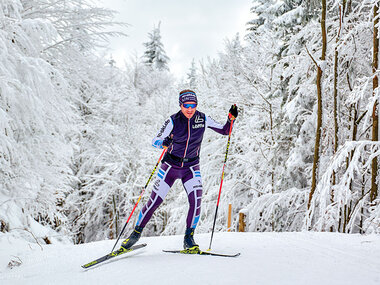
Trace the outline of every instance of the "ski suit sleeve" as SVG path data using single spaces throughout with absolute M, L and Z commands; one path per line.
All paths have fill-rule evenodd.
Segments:
M 210 117 L 206 115 L 206 127 L 210 128 L 211 129 L 220 134 L 224 135 L 228 135 L 231 122 L 228 118 L 227 121 L 224 126 L 213 119 Z
M 156 137 L 154 137 L 152 141 L 152 145 L 157 148 L 163 149 L 162 143 L 165 138 L 168 137 L 173 129 L 173 123 L 171 118 L 170 118 L 166 120 Z

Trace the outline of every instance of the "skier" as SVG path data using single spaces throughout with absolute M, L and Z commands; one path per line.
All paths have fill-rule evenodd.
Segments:
M 201 112 L 197 111 L 197 97 L 195 92 L 191 90 L 184 90 L 179 93 L 179 103 L 181 110 L 177 113 L 171 116 L 164 124 L 157 135 L 153 140 L 153 146 L 159 148 L 168 148 L 163 159 L 149 200 L 139 213 L 139 217 L 134 230 L 128 238 L 122 242 L 122 247 L 128 249 L 138 241 L 145 226 L 155 211 L 163 201 L 169 190 L 177 179 L 181 179 L 188 196 L 189 208 L 186 221 L 187 227 L 184 238 L 184 248 L 197 251 L 199 248 L 195 242 L 193 237 L 200 215 L 200 210 L 202 194 L 202 185 L 199 161 L 199 156 L 201 144 L 204 132 L 207 127 L 223 135 L 228 135 L 230 127 L 231 121 L 238 116 L 238 111 L 236 105 L 232 105 L 229 111 L 227 121 L 224 126 L 218 123 L 208 116 Z

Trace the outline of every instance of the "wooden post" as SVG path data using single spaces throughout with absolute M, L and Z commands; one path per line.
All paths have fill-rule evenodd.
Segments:
M 227 231 L 230 232 L 231 232 L 231 219 L 232 211 L 232 207 L 231 203 L 229 203 L 228 210 L 228 216 L 227 227 Z
M 109 229 L 110 229 L 109 234 L 109 239 L 113 239 L 114 238 L 113 231 L 113 213 L 114 212 L 110 211 L 109 216 L 110 220 Z
M 239 212 L 239 232 L 245 232 L 245 228 L 246 224 L 245 223 L 245 219 L 246 215 L 244 210 L 243 210 Z

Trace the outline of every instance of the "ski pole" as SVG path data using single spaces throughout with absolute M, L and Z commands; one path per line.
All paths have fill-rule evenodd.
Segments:
M 215 214 L 214 218 L 213 225 L 210 242 L 209 249 L 207 250 L 211 250 L 211 246 L 214 232 L 217 215 L 220 199 L 221 193 L 224 177 L 224 172 L 227 160 L 228 150 L 229 150 L 231 134 L 233 125 L 234 119 L 232 119 L 231 122 L 228 139 L 227 145 L 224 162 L 222 170 L 221 182 L 220 185 L 218 197 Z
M 158 160 L 148 180 L 143 188 L 137 201 L 124 226 L 117 239 L 117 240 L 112 249 L 111 252 L 113 252 L 118 242 L 124 231 L 134 212 L 144 193 L 156 170 L 165 153 L 167 149 L 168 148 L 164 148 L 164 149 Z

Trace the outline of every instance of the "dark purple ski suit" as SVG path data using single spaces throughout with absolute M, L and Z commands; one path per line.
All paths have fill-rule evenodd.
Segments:
M 202 192 L 202 183 L 199 162 L 199 155 L 204 132 L 207 127 L 223 135 L 228 135 L 231 122 L 228 119 L 224 126 L 218 123 L 208 116 L 203 113 L 196 111 L 192 118 L 188 119 L 180 110 L 179 112 L 171 116 L 164 124 L 157 135 L 153 140 L 153 146 L 161 148 L 164 139 L 169 136 L 173 135 L 173 141 L 163 159 L 154 184 L 152 193 L 148 202 L 141 210 L 136 226 L 144 227 L 151 217 L 154 212 L 162 202 L 176 179 L 181 179 L 188 196 L 189 205 L 189 209 L 187 217 L 187 228 L 195 228 L 199 220 Z

